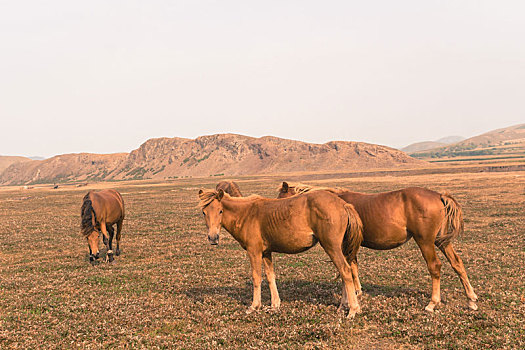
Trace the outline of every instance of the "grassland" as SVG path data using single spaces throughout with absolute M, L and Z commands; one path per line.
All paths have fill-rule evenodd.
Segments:
M 515 164 L 525 164 L 525 139 L 518 139 L 520 140 L 493 142 L 489 142 L 481 144 L 462 144 L 455 146 L 454 145 L 427 151 L 417 152 L 410 155 L 414 157 L 432 163 L 438 163 L 448 165 L 468 165 L 470 164 L 487 165 L 504 162 Z
M 245 252 L 224 230 L 220 245 L 214 248 L 206 243 L 204 223 L 196 206 L 198 187 L 213 187 L 217 179 L 181 179 L 168 183 L 137 182 L 101 184 L 93 187 L 111 186 L 120 190 L 127 204 L 127 218 L 124 224 L 121 256 L 112 264 L 101 263 L 93 267 L 88 262 L 86 241 L 79 235 L 79 212 L 82 197 L 90 187 L 22 190 L 15 188 L 0 188 L 0 348 L 199 348 L 455 348 L 525 348 L 525 292 L 523 278 L 525 255 L 525 172 L 506 173 L 405 175 L 401 176 L 334 178 L 317 181 L 367 192 L 385 191 L 416 185 L 453 193 L 464 207 L 466 231 L 455 244 L 466 265 L 472 284 L 479 296 L 479 311 L 468 311 L 459 280 L 442 254 L 442 306 L 432 315 L 423 310 L 430 297 L 430 278 L 418 249 L 413 240 L 392 251 L 375 251 L 364 248 L 359 253 L 361 279 L 365 294 L 359 299 L 363 310 L 353 321 L 336 312 L 340 290 L 339 281 L 333 280 L 335 270 L 320 247 L 295 256 L 276 255 L 277 282 L 283 304 L 278 314 L 265 309 L 255 314 L 244 314 L 251 300 L 251 284 Z M 263 179 L 239 179 L 244 194 L 254 193 L 274 197 L 281 178 L 268 177 Z M 268 285 L 263 283 L 263 304 L 270 305 Z

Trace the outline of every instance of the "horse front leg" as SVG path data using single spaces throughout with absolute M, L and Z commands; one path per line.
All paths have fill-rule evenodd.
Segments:
M 275 310 L 279 309 L 281 302 L 278 291 L 275 278 L 275 274 L 273 264 L 271 252 L 263 255 L 264 268 L 269 285 L 271 294 L 271 307 Z
M 108 230 L 107 229 L 106 224 L 101 222 L 101 231 L 103 235 L 103 238 L 104 242 L 108 241 L 108 248 L 106 258 L 106 263 L 107 261 L 111 262 L 114 260 L 113 256 L 113 252 L 111 249 L 110 244 L 112 240 L 112 238 L 110 241 L 110 238 L 108 234 Z
M 251 306 L 248 308 L 247 313 L 251 313 L 256 310 L 260 309 L 261 305 L 261 292 L 262 270 L 262 252 L 255 250 L 248 250 L 248 255 L 250 262 L 251 266 L 251 270 L 253 285 L 253 300 Z
M 109 236 L 108 248 L 109 262 L 111 262 L 114 260 L 113 251 L 113 240 L 115 232 L 112 226 L 108 226 Z M 109 255 L 110 253 L 111 251 L 111 255 Z

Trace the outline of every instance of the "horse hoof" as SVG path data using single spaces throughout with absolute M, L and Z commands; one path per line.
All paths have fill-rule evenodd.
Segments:
M 338 314 L 340 312 L 344 312 L 344 311 L 349 309 L 349 306 L 347 304 L 343 304 L 341 303 L 338 308 L 337 310 Z
M 428 304 L 425 308 L 425 311 L 433 313 L 435 309 L 435 304 L 433 303 Z
M 478 308 L 477 304 L 473 301 L 468 301 L 468 306 L 471 310 L 476 311 L 478 310 Z
M 363 294 L 362 290 L 356 290 L 356 296 L 361 296 Z
M 359 311 L 357 310 L 350 310 L 347 315 L 346 318 L 349 319 L 353 319 Z
M 250 314 L 258 310 L 259 309 L 252 306 L 251 306 L 246 310 L 246 314 Z

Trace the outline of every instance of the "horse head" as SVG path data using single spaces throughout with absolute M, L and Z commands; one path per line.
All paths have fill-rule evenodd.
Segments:
M 199 190 L 200 205 L 205 221 L 208 231 L 207 238 L 211 245 L 218 245 L 219 241 L 219 235 L 222 223 L 223 207 L 221 201 L 224 196 L 224 191 L 220 189 L 216 191 L 212 190 L 203 190 Z
M 279 190 L 278 199 L 287 198 L 291 197 L 291 196 L 295 195 L 295 191 L 292 186 L 291 188 L 287 182 L 283 182 Z
M 99 232 L 96 230 L 94 230 L 86 236 L 89 248 L 89 253 L 90 251 L 89 257 L 92 264 L 99 258 Z

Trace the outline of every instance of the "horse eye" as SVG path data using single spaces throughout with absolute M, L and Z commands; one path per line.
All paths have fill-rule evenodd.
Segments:
M 219 213 L 222 214 L 223 213 L 223 209 L 222 211 L 221 209 Z
M 207 214 L 204 212 L 201 213 L 205 216 Z

